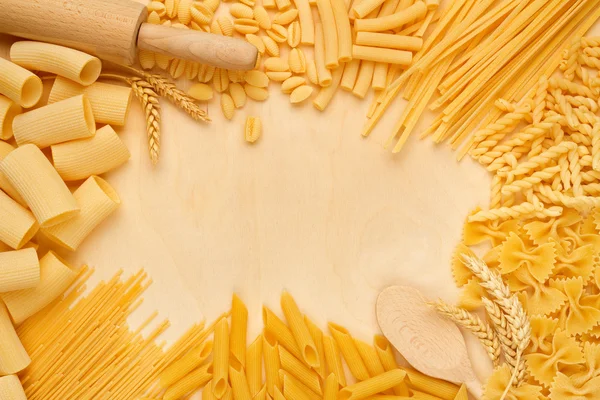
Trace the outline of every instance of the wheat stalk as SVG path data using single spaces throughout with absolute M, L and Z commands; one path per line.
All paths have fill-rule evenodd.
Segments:
M 447 304 L 440 300 L 437 302 L 432 304 L 438 312 L 468 330 L 478 338 L 487 352 L 494 365 L 498 367 L 501 353 L 501 349 L 499 340 L 490 325 L 484 322 L 477 316 L 472 314 L 461 308 Z
M 157 93 L 154 90 L 152 85 L 144 80 L 135 77 L 133 78 L 127 78 L 128 83 L 130 84 L 136 96 L 142 104 L 145 113 L 148 144 L 151 161 L 154 166 L 158 163 L 160 149 L 160 123 L 161 119 L 160 112 L 160 106 Z
M 517 354 L 517 344 L 513 339 L 510 326 L 504 314 L 500 309 L 497 303 L 483 296 L 482 300 L 489 319 L 501 344 L 505 360 L 511 368 L 515 368 L 517 364 L 516 360 Z

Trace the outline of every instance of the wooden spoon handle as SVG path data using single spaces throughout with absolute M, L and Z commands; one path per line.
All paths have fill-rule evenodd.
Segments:
M 179 29 L 145 23 L 141 25 L 138 37 L 138 48 L 164 54 L 173 57 L 215 66 L 221 68 L 232 70 L 250 70 L 254 68 L 257 59 L 258 49 L 251 44 L 239 39 L 191 30 Z
M 465 384 L 469 393 L 476 399 L 478 400 L 482 398 L 483 394 L 482 385 L 480 381 L 475 378 L 474 379 L 469 381 L 465 382 Z

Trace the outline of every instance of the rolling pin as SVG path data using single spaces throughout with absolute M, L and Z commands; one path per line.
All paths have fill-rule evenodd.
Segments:
M 109 61 L 132 66 L 137 61 L 137 49 L 144 49 L 174 57 L 232 70 L 249 70 L 254 68 L 257 58 L 257 48 L 244 40 L 191 30 L 186 30 L 145 23 L 148 13 L 145 5 L 132 0 L 0 0 L 0 32 L 29 39 L 57 44 L 81 50 Z

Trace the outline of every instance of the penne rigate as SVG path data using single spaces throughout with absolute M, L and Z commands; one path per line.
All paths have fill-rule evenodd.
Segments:
M 325 335 L 323 338 L 325 357 L 327 365 L 329 371 L 336 376 L 336 380 L 342 387 L 346 386 L 345 372 L 343 367 L 341 354 L 337 342 L 330 336 Z
M 399 368 L 397 363 L 391 346 L 389 342 L 385 337 L 381 335 L 377 335 L 374 339 L 374 347 L 383 366 L 385 371 L 389 371 Z M 409 390 L 407 385 L 403 383 L 403 384 L 393 387 L 392 389 L 395 395 L 400 396 L 409 396 Z
M 264 335 L 267 340 L 272 343 L 276 342 L 285 348 L 297 358 L 302 358 L 302 356 L 299 347 L 291 330 L 273 312 L 265 306 L 263 306 L 263 322 L 265 330 Z
M 247 324 L 248 320 L 248 312 L 246 306 L 238 296 L 234 293 L 232 300 L 231 329 L 229 343 L 231 356 L 244 365 L 246 361 Z
M 289 373 L 312 391 L 318 394 L 322 394 L 322 390 L 319 376 L 316 372 L 296 358 L 284 348 L 280 347 L 279 352 L 281 368 Z
M 305 315 L 304 320 L 310 334 L 312 338 L 316 348 L 319 361 L 319 366 L 314 370 L 320 375 L 321 379 L 325 379 L 326 373 L 326 363 L 324 350 L 323 339 L 323 333 L 319 327 L 315 324 Z
M 219 399 L 223 398 L 228 388 L 229 360 L 229 326 L 226 318 L 222 318 L 215 327 L 214 336 L 213 365 L 214 374 L 211 388 L 215 397 Z
M 263 387 L 262 380 L 262 372 L 263 338 L 260 334 L 249 346 L 246 352 L 246 374 L 250 395 L 250 396 L 255 397 L 260 392 Z
M 369 374 L 363 361 L 358 351 L 355 346 L 354 342 L 347 329 L 346 329 L 339 325 L 332 323 L 328 323 L 329 329 L 333 337 L 337 343 L 344 358 L 353 376 L 359 381 L 369 379 Z
M 176 400 L 190 393 L 203 387 L 211 380 L 212 376 L 211 372 L 212 368 L 212 364 L 208 364 L 194 370 L 171 386 L 166 390 L 162 399 L 165 400 Z
M 287 291 L 283 291 L 281 298 L 281 307 L 287 321 L 296 343 L 299 348 L 301 356 L 300 358 L 309 366 L 315 368 L 319 368 L 319 358 L 315 344 L 311 335 L 306 325 L 302 314 L 292 296 Z
M 159 380 L 161 387 L 166 388 L 172 385 L 183 378 L 189 373 L 203 364 L 211 354 L 213 349 L 213 341 L 206 341 L 192 349 L 181 358 L 170 365 L 161 373 Z
M 250 393 L 246 376 L 243 365 L 235 358 L 230 359 L 229 374 L 229 381 L 230 379 L 233 395 L 234 400 L 252 400 Z
M 267 335 L 263 335 L 263 350 L 265 369 L 265 373 L 267 393 L 272 397 L 275 397 L 275 391 L 281 389 L 281 383 L 279 380 L 279 371 L 280 367 L 279 354 L 279 347 L 276 341 L 271 338 L 268 338 Z
M 346 387 L 341 389 L 338 396 L 338 400 L 361 400 L 385 391 L 403 383 L 407 374 L 403 370 L 395 369 L 384 373 Z
M 332 372 L 326 379 L 324 385 L 324 391 L 323 400 L 337 400 L 338 395 L 339 391 L 339 383 L 335 373 Z

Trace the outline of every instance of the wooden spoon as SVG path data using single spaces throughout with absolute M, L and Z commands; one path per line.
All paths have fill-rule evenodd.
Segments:
M 410 287 L 394 286 L 384 289 L 379 295 L 377 301 L 377 319 L 383 333 L 391 343 L 414 368 L 429 376 L 457 383 L 465 383 L 470 393 L 478 399 L 481 398 L 482 392 L 481 384 L 475 374 L 469 358 L 463 336 L 460 331 L 454 323 L 438 314 L 434 309 L 427 305 L 426 301 L 418 290 Z

